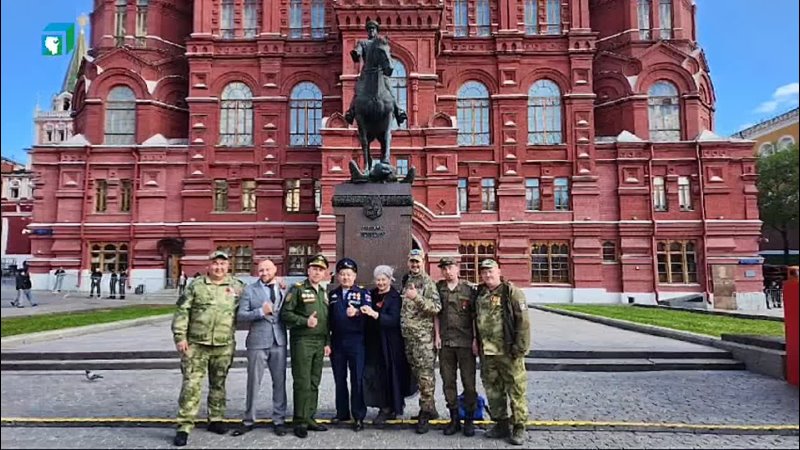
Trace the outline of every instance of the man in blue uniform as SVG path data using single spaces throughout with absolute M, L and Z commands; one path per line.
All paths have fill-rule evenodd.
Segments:
M 363 393 L 363 377 L 365 362 L 365 317 L 361 312 L 361 306 L 372 306 L 369 291 L 361 287 L 354 285 L 358 270 L 356 262 L 349 258 L 344 258 L 335 265 L 339 286 L 329 293 L 329 321 L 331 333 L 331 362 L 336 388 L 336 416 L 332 422 L 349 421 L 351 416 L 354 420 L 353 429 L 357 432 L 363 430 L 363 422 L 367 411 Z M 350 393 L 347 384 L 348 366 L 350 374 Z

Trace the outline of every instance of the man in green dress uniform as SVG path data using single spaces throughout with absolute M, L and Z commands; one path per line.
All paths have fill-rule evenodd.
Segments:
M 307 437 L 309 431 L 326 431 L 326 427 L 316 422 L 314 418 L 317 408 L 319 387 L 324 357 L 330 354 L 329 339 L 328 310 L 327 293 L 320 283 L 327 278 L 328 260 L 322 255 L 316 255 L 307 264 L 307 279 L 293 286 L 280 313 L 280 319 L 290 331 L 290 350 L 293 381 L 293 394 L 294 412 L 293 423 L 295 435 L 301 438 Z

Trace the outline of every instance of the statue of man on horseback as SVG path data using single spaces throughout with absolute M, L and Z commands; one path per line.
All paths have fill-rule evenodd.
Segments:
M 349 164 L 353 182 L 364 182 L 368 181 L 383 182 L 396 180 L 390 161 L 391 127 L 393 117 L 400 125 L 408 119 L 406 113 L 398 107 L 389 79 L 393 71 L 389 42 L 379 35 L 380 25 L 371 19 L 366 25 L 368 39 L 359 41 L 350 54 L 354 62 L 363 62 L 356 86 L 356 92 L 344 119 L 351 124 L 355 121 L 358 125 L 359 139 L 364 153 L 365 167 L 363 173 L 354 161 Z M 372 140 L 377 140 L 381 147 L 380 162 L 373 167 L 369 147 Z M 407 177 L 404 182 L 412 181 L 414 172 L 410 171 L 411 178 Z

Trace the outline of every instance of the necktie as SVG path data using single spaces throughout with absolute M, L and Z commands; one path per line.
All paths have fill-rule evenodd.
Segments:
M 274 284 L 265 284 L 265 286 L 268 292 L 268 297 L 270 301 L 270 302 L 274 303 Z

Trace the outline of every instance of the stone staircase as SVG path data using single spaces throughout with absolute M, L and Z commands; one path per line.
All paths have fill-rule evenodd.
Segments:
M 534 350 L 526 356 L 525 363 L 527 371 L 563 371 L 608 372 L 717 370 L 745 370 L 744 364 L 733 359 L 729 352 L 721 350 L 690 352 L 652 351 L 588 351 Z M 176 369 L 180 368 L 180 361 L 175 351 L 75 352 L 8 352 L 0 354 L 0 370 L 19 371 L 46 370 L 131 370 Z M 246 368 L 246 359 L 244 351 L 237 351 L 232 368 Z M 329 360 L 325 359 L 325 366 L 329 365 Z

